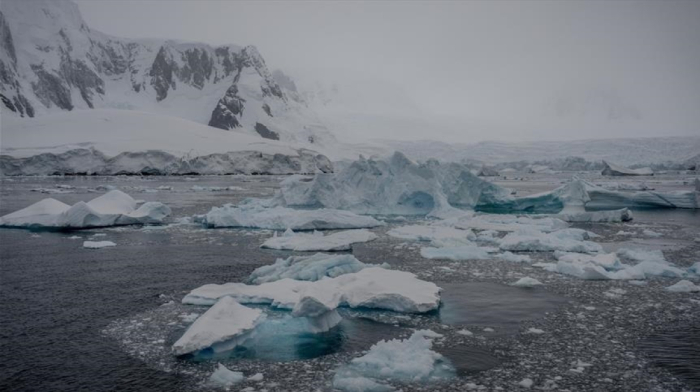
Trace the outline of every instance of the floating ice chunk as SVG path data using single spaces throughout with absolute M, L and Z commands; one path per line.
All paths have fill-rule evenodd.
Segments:
M 159 202 L 146 203 L 136 210 L 136 202 L 129 195 L 117 190 L 113 190 L 86 203 L 81 201 L 72 206 L 63 203 L 53 199 L 45 199 L 30 206 L 0 218 L 0 227 L 49 228 L 69 228 L 73 229 L 119 225 L 154 223 L 161 223 L 164 218 L 171 213 L 170 208 Z
M 248 377 L 248 380 L 251 381 L 258 382 L 263 381 L 264 377 L 265 376 L 261 373 L 256 373 L 255 375 Z
M 84 241 L 83 244 L 83 248 L 92 249 L 99 249 L 109 247 L 113 247 L 117 244 L 111 241 Z
M 193 217 L 195 221 L 210 227 L 246 227 L 279 230 L 317 230 L 340 229 L 371 228 L 384 224 L 371 217 L 358 215 L 351 212 L 332 209 L 300 210 L 281 207 L 266 207 L 259 203 L 251 202 L 236 206 L 227 204 L 222 207 L 215 207 L 205 215 Z
M 618 270 L 624 267 L 615 253 L 602 254 L 592 255 L 579 253 L 555 252 L 555 256 L 560 261 L 572 263 L 589 263 L 600 266 L 607 270 Z
M 622 248 L 617 251 L 618 255 L 626 258 L 633 261 L 640 262 L 648 262 L 666 264 L 669 262 L 665 258 L 662 251 L 660 250 L 633 249 L 627 248 Z
M 457 331 L 457 335 L 458 334 L 466 336 L 473 336 L 473 333 L 470 331 L 466 329 L 462 329 L 462 330 Z
M 516 287 L 530 288 L 538 286 L 543 284 L 538 280 L 530 277 L 525 277 L 521 278 L 517 281 L 509 285 Z
M 311 281 L 317 281 L 324 277 L 335 277 L 344 274 L 356 272 L 360 270 L 375 265 L 370 265 L 363 263 L 351 255 L 330 255 L 318 253 L 312 256 L 293 256 L 286 259 L 277 259 L 274 264 L 260 267 L 253 271 L 249 277 L 249 281 L 254 284 L 265 283 L 287 278 L 296 280 Z
M 575 229 L 565 229 L 550 233 L 545 233 L 530 231 L 511 233 L 507 235 L 501 240 L 500 247 L 503 250 L 516 251 L 555 251 L 557 250 L 570 252 L 589 253 L 596 253 L 602 251 L 602 247 L 596 243 L 585 240 L 591 238 L 585 230 Z
M 694 274 L 696 275 L 700 275 L 700 262 L 697 262 L 687 269 L 688 273 Z
M 565 214 L 558 214 L 557 217 L 567 222 L 595 223 L 608 222 L 624 222 L 631 221 L 633 218 L 632 212 L 626 208 L 607 211 L 577 212 Z
M 666 291 L 675 292 L 685 293 L 696 292 L 700 292 L 700 286 L 696 285 L 692 282 L 688 280 L 682 280 L 671 286 L 665 288 Z
M 407 240 L 422 241 L 444 240 L 448 239 L 465 240 L 473 240 L 477 238 L 471 230 L 465 230 L 448 227 L 425 225 L 411 225 L 394 228 L 388 231 L 387 234 L 393 237 Z
M 488 327 L 486 328 L 484 328 L 483 331 L 486 332 L 494 332 L 496 331 L 492 328 Z
M 351 250 L 351 244 L 371 241 L 377 238 L 375 234 L 365 229 L 357 230 L 351 230 L 330 234 L 325 236 L 320 232 L 314 232 L 313 234 L 295 233 L 290 228 L 281 236 L 275 236 L 265 241 L 260 248 L 300 251 L 338 251 Z
M 495 255 L 496 258 L 506 261 L 514 263 L 529 263 L 532 261 L 530 257 L 531 256 L 525 255 L 515 254 L 511 252 L 507 251 L 501 254 Z
M 338 369 L 333 380 L 333 387 L 343 391 L 388 391 L 394 389 L 387 383 L 420 383 L 424 384 L 452 379 L 456 376 L 456 371 L 449 361 L 440 354 L 432 350 L 432 339 L 442 336 L 429 330 L 415 331 L 412 336 L 404 340 L 398 340 L 382 341 L 372 346 L 367 354 L 352 360 L 347 364 Z
M 663 234 L 653 231 L 653 230 L 646 229 L 642 232 L 645 236 L 652 237 L 661 237 Z
M 358 272 L 341 275 L 334 278 L 326 278 L 314 282 L 285 279 L 258 285 L 248 285 L 240 283 L 229 283 L 222 285 L 205 285 L 192 291 L 182 299 L 184 304 L 212 305 L 218 298 L 230 296 L 242 303 L 270 304 L 275 307 L 292 310 L 303 295 L 326 292 L 339 294 L 337 306 L 345 306 L 353 308 L 374 308 L 391 310 L 399 312 L 422 313 L 437 309 L 440 301 L 440 288 L 433 283 L 420 280 L 412 273 L 378 268 L 365 268 Z
M 541 334 L 545 333 L 545 331 L 541 329 L 535 328 L 529 328 L 526 332 L 526 333 L 531 334 Z
M 444 259 L 456 261 L 471 260 L 483 260 L 492 258 L 492 255 L 488 253 L 496 250 L 493 248 L 480 247 L 474 244 L 470 245 L 455 246 L 439 247 L 428 247 L 422 248 L 420 252 L 422 257 L 430 259 Z
M 172 346 L 173 354 L 180 355 L 197 352 L 203 349 L 210 348 L 216 352 L 230 350 L 246 339 L 246 335 L 264 318 L 262 310 L 250 308 L 240 304 L 234 299 L 230 297 L 222 297 L 206 312 L 195 321 L 178 341 Z
M 695 209 L 700 208 L 700 190 L 659 192 L 655 191 L 621 192 L 613 191 L 602 188 L 586 182 L 586 187 L 590 200 L 586 205 L 588 208 L 603 209 L 630 208 L 678 208 Z
M 217 368 L 212 374 L 209 379 L 209 384 L 216 386 L 224 387 L 226 388 L 238 383 L 242 382 L 245 378 L 242 372 L 231 371 L 222 364 L 218 364 Z
M 527 389 L 531 388 L 534 383 L 532 379 L 526 378 L 524 379 L 518 383 L 518 385 L 524 388 L 528 388 Z
M 459 216 L 443 220 L 434 224 L 438 225 L 449 226 L 461 229 L 466 229 L 489 230 L 510 232 L 526 230 L 534 231 L 549 232 L 560 230 L 568 227 L 567 223 L 560 219 L 549 217 L 541 217 L 521 216 L 502 214 L 482 214 L 474 215 L 464 214 Z

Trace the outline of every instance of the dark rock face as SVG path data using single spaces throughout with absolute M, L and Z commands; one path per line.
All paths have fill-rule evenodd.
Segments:
M 31 84 L 37 97 L 45 107 L 49 107 L 53 104 L 65 110 L 72 110 L 73 108 L 70 91 L 63 83 L 61 79 L 57 76 L 44 70 L 43 66 L 39 65 L 32 65 L 32 69 L 38 77 L 38 81 Z
M 268 139 L 275 140 L 279 140 L 279 134 L 275 132 L 268 129 L 265 125 L 260 123 L 256 123 L 255 128 L 256 132 L 262 137 Z
M 11 60 L 16 64 L 17 60 L 16 54 L 13 41 L 11 32 L 3 14 L 0 11 L 0 44 L 5 51 L 7 52 Z
M 170 61 L 168 61 L 165 47 L 161 47 L 148 74 L 151 76 L 151 85 L 157 93 L 157 100 L 160 101 L 166 98 L 170 87 L 175 89 L 176 85 L 173 79 L 173 67 Z
M 241 116 L 244 106 L 245 100 L 238 96 L 238 88 L 236 84 L 233 84 L 227 91 L 223 98 L 218 103 L 212 114 L 211 118 L 208 124 L 210 126 L 226 130 L 227 130 L 241 126 L 237 116 Z
M 206 51 L 198 49 L 186 50 L 182 55 L 182 60 L 186 63 L 179 71 L 178 75 L 180 80 L 197 88 L 202 89 L 205 83 L 211 76 L 213 69 L 213 60 L 208 56 Z
M 88 106 L 93 109 L 92 96 L 93 98 L 93 91 L 103 95 L 104 93 L 104 81 L 97 75 L 83 62 L 79 60 L 73 60 L 66 54 L 61 63 L 60 71 L 66 83 L 79 89 L 81 96 Z
M 268 116 L 273 117 L 270 106 L 268 104 L 264 103 L 262 106 L 263 110 L 267 113 Z

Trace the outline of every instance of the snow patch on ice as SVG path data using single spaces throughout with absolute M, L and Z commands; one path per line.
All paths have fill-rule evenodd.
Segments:
M 299 251 L 340 251 L 351 250 L 351 244 L 371 241 L 377 238 L 375 234 L 367 230 L 351 230 L 330 234 L 325 236 L 322 232 L 315 231 L 311 234 L 301 233 L 294 233 L 290 228 L 281 236 L 277 236 L 276 231 L 274 236 L 263 243 L 260 248 Z

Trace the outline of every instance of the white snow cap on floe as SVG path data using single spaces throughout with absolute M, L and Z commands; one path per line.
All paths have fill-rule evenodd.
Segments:
M 265 201 L 257 200 L 248 200 L 237 206 L 227 204 L 221 207 L 213 207 L 209 213 L 194 217 L 194 221 L 202 223 L 209 227 L 242 227 L 281 230 L 291 229 L 296 230 L 315 230 L 348 229 L 370 228 L 384 225 L 383 223 L 371 217 L 358 215 L 352 212 L 333 209 L 300 210 L 282 207 L 270 207 Z
M 177 342 L 173 345 L 172 350 L 174 354 L 181 355 L 195 352 L 210 347 L 215 351 L 227 351 L 244 341 L 247 333 L 254 329 L 264 318 L 262 310 L 250 308 L 240 304 L 234 299 L 230 297 L 222 297 L 209 309 L 194 322 Z
M 437 309 L 440 302 L 440 288 L 433 283 L 421 280 L 411 273 L 381 268 L 364 268 L 358 272 L 346 274 L 333 278 L 325 278 L 314 282 L 285 279 L 257 285 L 248 285 L 241 283 L 213 284 L 205 285 L 193 290 L 182 299 L 183 304 L 208 305 L 214 304 L 219 298 L 230 296 L 243 303 L 269 304 L 280 309 L 293 309 L 303 296 L 310 296 L 320 292 L 324 297 L 319 301 L 328 304 L 326 293 L 338 293 L 337 302 L 328 308 L 343 306 L 358 308 L 373 308 L 391 310 L 399 312 L 422 313 Z
M 274 264 L 262 266 L 254 270 L 249 277 L 249 282 L 255 284 L 267 283 L 283 279 L 290 279 L 304 281 L 317 281 L 325 277 L 336 277 L 344 274 L 357 272 L 365 268 L 377 266 L 363 263 L 351 255 L 346 254 L 338 255 L 331 255 L 320 253 L 311 256 L 292 256 L 285 259 L 277 259 Z
M 113 190 L 86 203 L 81 201 L 71 206 L 53 199 L 45 199 L 16 212 L 3 216 L 0 220 L 0 227 L 47 228 L 66 228 L 77 229 L 82 228 L 137 224 L 155 224 L 162 223 L 163 219 L 169 215 L 171 211 L 169 207 L 159 202 L 149 202 L 144 204 L 137 209 L 135 200 L 128 195 L 118 190 Z
M 333 387 L 338 390 L 350 392 L 361 391 L 390 391 L 395 389 L 387 382 L 400 384 L 407 383 L 420 383 L 424 384 L 448 380 L 456 377 L 456 371 L 448 359 L 432 350 L 433 339 L 443 336 L 429 330 L 415 331 L 409 339 L 401 340 L 395 339 L 387 341 L 381 341 L 371 347 L 366 354 L 353 360 L 337 369 L 333 381 Z
M 290 228 L 281 236 L 275 236 L 265 241 L 260 247 L 263 248 L 298 251 L 340 251 L 351 250 L 351 244 L 371 241 L 377 238 L 376 234 L 364 229 L 343 231 L 323 236 L 325 235 L 321 232 L 314 231 L 312 234 L 300 233 L 294 233 Z

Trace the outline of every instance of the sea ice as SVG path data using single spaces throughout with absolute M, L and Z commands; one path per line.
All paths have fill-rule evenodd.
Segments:
M 249 282 L 255 284 L 267 283 L 287 278 L 295 280 L 308 281 L 316 281 L 326 277 L 334 277 L 349 273 L 357 272 L 364 268 L 375 266 L 363 263 L 351 255 L 330 255 L 318 253 L 312 256 L 292 256 L 285 259 L 277 259 L 274 264 L 262 266 L 253 271 L 249 278 Z
M 589 211 L 577 212 L 565 214 L 561 213 L 555 216 L 567 222 L 593 223 L 614 222 L 624 222 L 631 221 L 633 218 L 632 212 L 626 208 L 621 209 L 605 211 Z
M 248 201 L 236 206 L 229 204 L 219 207 L 213 207 L 209 213 L 194 217 L 194 221 L 202 223 L 208 227 L 244 227 L 279 230 L 316 230 L 370 228 L 383 225 L 383 223 L 371 217 L 358 215 L 351 212 L 331 209 L 300 210 L 282 207 L 269 207 L 259 201 Z
M 353 308 L 372 308 L 392 310 L 398 312 L 421 313 L 437 309 L 440 302 L 440 288 L 433 283 L 417 279 L 413 273 L 372 267 L 363 269 L 358 272 L 341 275 L 334 278 L 325 278 L 314 282 L 285 279 L 257 285 L 248 285 L 241 283 L 213 284 L 205 285 L 193 290 L 181 300 L 184 304 L 206 305 L 214 304 L 219 298 L 230 296 L 242 303 L 268 304 L 281 309 L 293 309 L 303 295 L 319 293 L 327 300 L 326 293 L 338 293 L 336 306 L 345 306 Z
M 113 190 L 86 203 L 81 201 L 71 206 L 54 199 L 45 199 L 25 208 L 0 218 L 0 227 L 45 228 L 59 228 L 74 229 L 120 225 L 141 224 L 159 224 L 171 212 L 170 208 L 159 202 L 147 202 L 137 209 L 135 200 L 128 195 L 118 190 Z
M 117 244 L 111 241 L 84 241 L 83 243 L 83 247 L 89 249 L 99 249 L 107 247 L 113 247 Z
M 299 233 L 294 233 L 290 228 L 281 236 L 277 236 L 275 231 L 275 236 L 265 241 L 260 248 L 300 251 L 340 251 L 351 250 L 351 244 L 371 241 L 377 238 L 375 234 L 365 229 L 344 231 L 324 236 L 322 232 L 313 231 L 313 234 Z
M 505 214 L 463 214 L 456 217 L 449 218 L 435 223 L 436 225 L 449 226 L 461 229 L 466 229 L 489 230 L 511 232 L 515 231 L 528 230 L 547 232 L 557 231 L 568 227 L 567 223 L 560 219 L 548 217 L 534 216 L 521 216 Z
M 530 277 L 525 277 L 521 278 L 517 281 L 509 285 L 516 287 L 530 288 L 541 285 L 543 284 L 538 280 Z
M 230 350 L 245 340 L 247 335 L 259 323 L 264 319 L 263 310 L 250 308 L 239 304 L 233 297 L 222 297 L 209 309 L 194 322 L 177 342 L 173 345 L 172 350 L 174 354 L 179 355 L 194 353 L 203 349 L 210 348 L 216 352 Z
M 653 176 L 654 172 L 651 168 L 630 169 L 626 167 L 619 165 L 614 164 L 603 160 L 604 169 L 602 170 L 601 174 L 605 176 Z
M 508 234 L 500 241 L 500 247 L 502 250 L 515 251 L 561 251 L 585 253 L 596 253 L 602 251 L 602 247 L 599 244 L 585 240 L 590 239 L 590 235 L 587 231 L 579 229 L 565 229 L 549 233 L 544 233 L 535 231 L 525 230 Z
M 212 374 L 209 379 L 209 384 L 216 386 L 224 387 L 226 388 L 238 383 L 242 382 L 245 378 L 242 372 L 231 371 L 222 364 L 218 364 L 217 368 Z
M 456 261 L 471 260 L 483 260 L 493 258 L 489 251 L 495 251 L 495 248 L 488 248 L 480 247 L 474 244 L 469 245 L 452 246 L 440 247 L 428 247 L 422 248 L 420 252 L 422 257 L 430 259 L 444 259 Z
M 511 252 L 507 251 L 503 253 L 495 255 L 496 258 L 506 261 L 516 263 L 529 263 L 533 260 L 529 257 L 531 256 L 525 255 L 515 254 Z
M 452 379 L 456 376 L 456 371 L 449 361 L 440 354 L 432 350 L 432 339 L 443 336 L 429 330 L 415 331 L 409 339 L 399 340 L 381 341 L 371 347 L 368 353 L 352 360 L 347 364 L 337 369 L 333 381 L 333 387 L 343 391 L 386 391 L 393 390 L 389 383 L 419 383 L 424 384 Z
M 388 231 L 387 234 L 393 237 L 407 240 L 422 241 L 428 241 L 449 239 L 466 240 L 474 240 L 476 237 L 471 230 L 464 230 L 447 227 L 428 225 L 410 225 L 395 228 Z
M 688 280 L 681 280 L 675 284 L 666 288 L 667 291 L 674 292 L 686 293 L 695 292 L 700 292 L 700 286 L 696 285 L 692 282 Z

